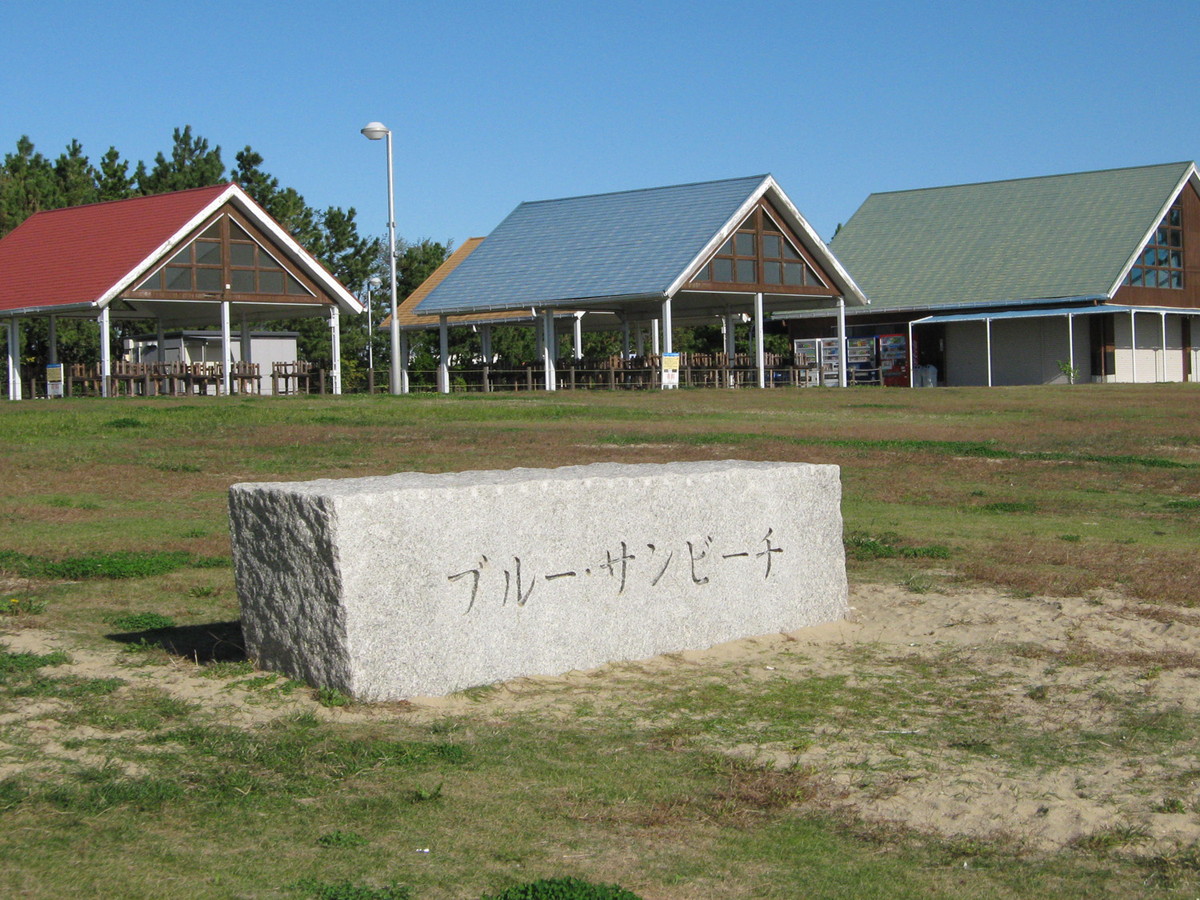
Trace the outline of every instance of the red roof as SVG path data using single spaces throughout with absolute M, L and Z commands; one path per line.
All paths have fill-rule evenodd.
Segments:
M 36 213 L 0 240 L 0 310 L 63 306 L 98 301 L 231 186 L 223 184 L 214 186 Z

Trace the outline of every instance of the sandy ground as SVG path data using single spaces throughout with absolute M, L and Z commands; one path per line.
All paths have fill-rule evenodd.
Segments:
M 453 715 L 500 717 L 517 712 L 566 716 L 582 702 L 625 706 L 631 682 L 647 691 L 697 672 L 753 678 L 800 678 L 849 674 L 852 679 L 938 662 L 942 682 L 989 680 L 988 711 L 1013 732 L 1088 746 L 1086 760 L 1064 766 L 1017 760 L 1009 749 L 932 740 L 947 713 L 933 706 L 901 728 L 892 723 L 821 723 L 800 749 L 760 741 L 716 748 L 778 767 L 804 766 L 822 786 L 820 801 L 871 822 L 891 823 L 955 838 L 1010 841 L 1033 850 L 1048 850 L 1107 835 L 1129 852 L 1163 852 L 1200 841 L 1200 737 L 1193 728 L 1200 712 L 1200 611 L 1150 605 L 1108 595 L 1068 598 L 1017 598 L 990 590 L 915 594 L 893 586 L 857 585 L 851 591 L 852 617 L 843 622 L 582 672 L 513 680 L 491 690 L 387 705 L 324 709 L 305 691 L 271 698 L 227 680 L 200 677 L 194 664 L 178 661 L 130 668 L 128 653 L 78 648 L 62 636 L 35 628 L 0 625 L 0 641 L 14 651 L 67 650 L 73 660 L 52 673 L 126 679 L 130 690 L 149 685 L 205 706 L 219 722 L 249 725 L 304 708 L 334 719 L 423 721 Z M 20 700 L 0 709 L 0 776 L 75 763 L 98 763 L 69 739 L 94 736 L 58 723 L 59 701 Z M 1162 716 L 1177 724 L 1171 739 L 1129 737 L 1123 730 L 1132 710 L 1143 724 Z M 36 759 L 4 738 L 37 748 Z

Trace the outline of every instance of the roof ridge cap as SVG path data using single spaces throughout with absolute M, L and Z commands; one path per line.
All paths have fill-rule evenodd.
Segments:
M 959 188 L 1032 181 L 1045 181 L 1058 178 L 1105 174 L 1108 173 L 1196 165 L 1195 161 L 1187 160 L 1173 162 L 1134 166 L 1117 167 L 1037 176 L 1024 176 L 1012 178 L 960 183 L 874 192 L 869 197 L 952 189 Z
M 218 184 L 136 196 L 95 201 L 78 205 L 41 210 L 31 214 L 28 218 L 50 214 L 93 208 L 98 206 L 149 200 L 168 196 L 194 192 L 224 190 L 236 185 L 243 193 L 245 189 L 232 180 Z
M 729 183 L 737 181 L 749 181 L 754 180 L 759 183 L 768 178 L 772 177 L 770 173 L 763 174 L 702 181 L 698 181 L 625 190 L 602 192 L 531 201 L 522 201 L 519 206 L 535 205 L 575 200 L 614 196 L 625 194 L 634 194 L 696 186 Z

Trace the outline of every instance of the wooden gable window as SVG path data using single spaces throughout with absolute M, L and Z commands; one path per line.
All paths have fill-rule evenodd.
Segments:
M 1126 278 L 1124 284 L 1138 287 L 1180 289 L 1184 288 L 1182 210 L 1178 201 L 1168 212 L 1148 242 Z
M 759 205 L 695 277 L 693 284 L 746 290 L 757 285 L 767 289 L 780 288 L 785 292 L 801 292 L 802 288 L 811 287 L 827 291 L 828 287 L 793 236 L 764 205 Z
M 297 278 L 230 216 L 223 216 L 210 225 L 193 241 L 180 250 L 163 266 L 138 285 L 135 290 L 155 293 L 204 294 L 221 294 L 227 284 L 233 294 L 312 297 L 315 293 Z

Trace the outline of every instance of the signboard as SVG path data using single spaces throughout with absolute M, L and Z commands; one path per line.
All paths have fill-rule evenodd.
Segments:
M 64 396 L 63 367 L 62 363 L 48 364 L 46 370 L 47 396 L 52 398 L 56 397 L 60 398 Z
M 662 356 L 662 374 L 661 385 L 663 389 L 667 389 L 678 388 L 679 384 L 680 362 L 680 355 L 677 353 L 664 353 Z

